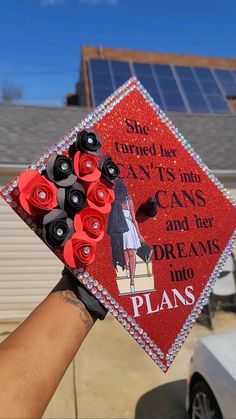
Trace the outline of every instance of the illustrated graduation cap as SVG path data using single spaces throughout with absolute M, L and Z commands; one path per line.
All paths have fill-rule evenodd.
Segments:
M 163 371 L 167 371 L 207 301 L 213 286 L 233 246 L 236 210 L 235 204 L 229 193 L 202 161 L 188 142 L 136 79 L 132 78 L 79 123 L 26 170 L 2 189 L 1 195 L 12 208 L 110 312 Z M 145 272 L 145 265 L 149 264 L 149 273 Z

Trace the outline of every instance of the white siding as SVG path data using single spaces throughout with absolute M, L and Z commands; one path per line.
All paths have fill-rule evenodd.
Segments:
M 236 199 L 236 189 L 231 189 L 231 194 L 234 199 Z
M 50 291 L 60 278 L 60 274 L 63 267 L 61 262 L 15 213 L 3 199 L 0 199 L 0 320 L 20 320 L 27 316 L 32 310 Z

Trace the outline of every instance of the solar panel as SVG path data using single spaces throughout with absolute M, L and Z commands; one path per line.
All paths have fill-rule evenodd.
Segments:
M 173 73 L 171 67 L 168 65 L 157 64 L 153 64 L 153 68 L 155 73 L 158 77 L 165 78 L 173 78 Z
M 159 84 L 163 93 L 173 93 L 180 94 L 179 91 L 179 89 L 176 82 L 173 78 L 160 78 L 159 80 Z
M 133 75 L 135 75 L 149 92 L 156 102 L 166 111 L 182 112 L 227 113 L 231 112 L 225 98 L 236 97 L 236 71 L 232 71 L 219 69 L 211 69 L 204 67 L 173 66 L 162 64 L 152 64 L 114 60 L 96 59 L 91 59 L 88 63 L 90 84 L 91 88 L 92 104 L 96 106 Z
M 150 64 L 140 63 L 133 63 L 134 69 L 136 74 L 138 78 L 142 76 L 146 76 L 153 77 L 152 69 Z
M 114 74 L 114 78 L 115 88 L 118 88 L 119 87 L 124 83 L 130 78 L 130 75 L 120 74 Z
M 112 81 L 111 76 L 108 72 L 108 74 L 96 73 L 92 73 L 92 76 L 93 86 L 97 88 L 105 88 L 107 87 L 112 88 Z
M 156 103 L 163 109 L 164 109 L 164 106 L 160 96 L 157 90 L 149 90 L 149 93 Z
M 203 91 L 206 95 L 221 95 L 221 93 L 215 81 L 213 80 L 201 80 L 199 82 Z
M 234 79 L 230 71 L 226 70 L 219 69 L 215 69 L 214 71 L 217 77 L 220 81 L 231 82 L 235 81 L 234 80 Z
M 205 97 L 212 113 L 229 113 L 230 111 L 229 107 L 227 103 L 223 97 L 219 87 L 216 82 L 213 75 L 215 71 L 205 68 L 194 68 L 194 72 L 198 80 Z
M 235 98 L 236 96 L 236 84 L 235 82 L 231 83 L 226 82 L 222 82 L 221 84 L 224 91 L 226 97 L 231 98 Z
M 90 65 L 92 73 L 109 73 L 109 67 L 108 62 L 107 60 L 99 59 L 91 59 L 90 61 Z
M 201 95 L 201 91 L 199 86 L 197 82 L 195 80 L 185 79 L 181 79 L 180 82 L 185 93 L 187 94 L 189 93 L 194 94 Z
M 177 74 L 180 79 L 187 79 L 194 80 L 194 75 L 191 68 L 190 67 L 182 66 L 177 66 L 173 67 L 175 68 Z
M 214 72 L 215 73 L 218 80 L 226 97 L 231 98 L 236 97 L 236 81 L 234 77 L 234 73 L 230 71 L 226 70 L 215 69 Z
M 229 113 L 229 110 L 228 105 L 224 99 L 222 97 L 218 96 L 209 96 L 208 99 L 209 104 L 212 111 L 212 112 L 217 113 Z
M 91 90 L 92 102 L 93 106 L 97 106 L 101 102 L 114 91 L 114 86 L 112 80 L 109 64 L 107 60 L 99 59 L 91 59 L 88 64 L 89 70 L 89 74 Z
M 165 105 L 167 111 L 180 112 L 186 112 L 186 109 L 183 100 L 179 94 L 171 93 L 167 93 L 163 95 L 164 97 Z
M 110 61 L 113 73 L 117 75 L 124 74 L 129 78 L 131 76 L 131 72 L 129 63 L 124 61 Z
M 93 102 L 94 106 L 97 106 L 103 101 L 110 95 L 112 94 L 113 90 L 114 89 L 104 88 L 95 88 L 94 91 L 94 98 Z
M 204 113 L 208 113 L 209 111 L 208 105 L 207 104 L 203 96 L 202 95 L 194 94 L 188 94 L 187 97 L 187 99 L 191 112 Z
M 195 66 L 194 71 L 196 75 L 199 80 L 213 80 L 214 82 L 214 78 L 210 69 L 201 67 L 196 67 Z
M 139 80 L 147 90 L 158 90 L 156 82 L 153 77 L 147 77 L 141 76 L 140 75 Z
M 163 100 L 163 107 L 165 111 L 176 111 L 185 112 L 187 111 L 176 81 L 174 77 L 174 74 L 171 68 L 171 66 L 167 65 L 157 64 L 153 64 L 152 67 L 157 81 L 161 96 Z

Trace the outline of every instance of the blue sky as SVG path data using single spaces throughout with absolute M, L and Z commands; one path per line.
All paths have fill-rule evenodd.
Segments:
M 62 106 L 64 102 L 66 93 L 75 91 L 75 84 L 78 79 L 81 45 L 92 45 L 119 48 L 128 48 L 149 51 L 171 52 L 236 58 L 236 4 L 235 0 L 226 0 L 222 2 L 215 0 L 181 1 L 135 0 L 0 0 L 0 85 L 7 82 L 16 84 L 22 88 L 25 93 L 21 102 L 28 104 L 37 104 Z

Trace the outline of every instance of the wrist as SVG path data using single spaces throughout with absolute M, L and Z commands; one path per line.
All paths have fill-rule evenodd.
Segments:
M 77 308 L 80 312 L 80 317 L 89 329 L 90 329 L 95 322 L 97 318 L 91 313 L 87 310 L 87 308 L 83 302 L 78 298 L 69 278 L 65 275 L 64 274 L 58 283 L 51 292 L 50 295 L 56 294 L 60 297 L 60 301 L 64 303 L 65 304 L 70 304 Z
M 62 293 L 64 298 L 73 304 L 76 304 L 78 301 L 82 303 L 94 322 L 98 319 L 103 320 L 108 312 L 102 305 L 76 277 L 66 266 L 62 272 L 62 277 L 56 286 L 51 292 L 53 293 L 58 291 Z

